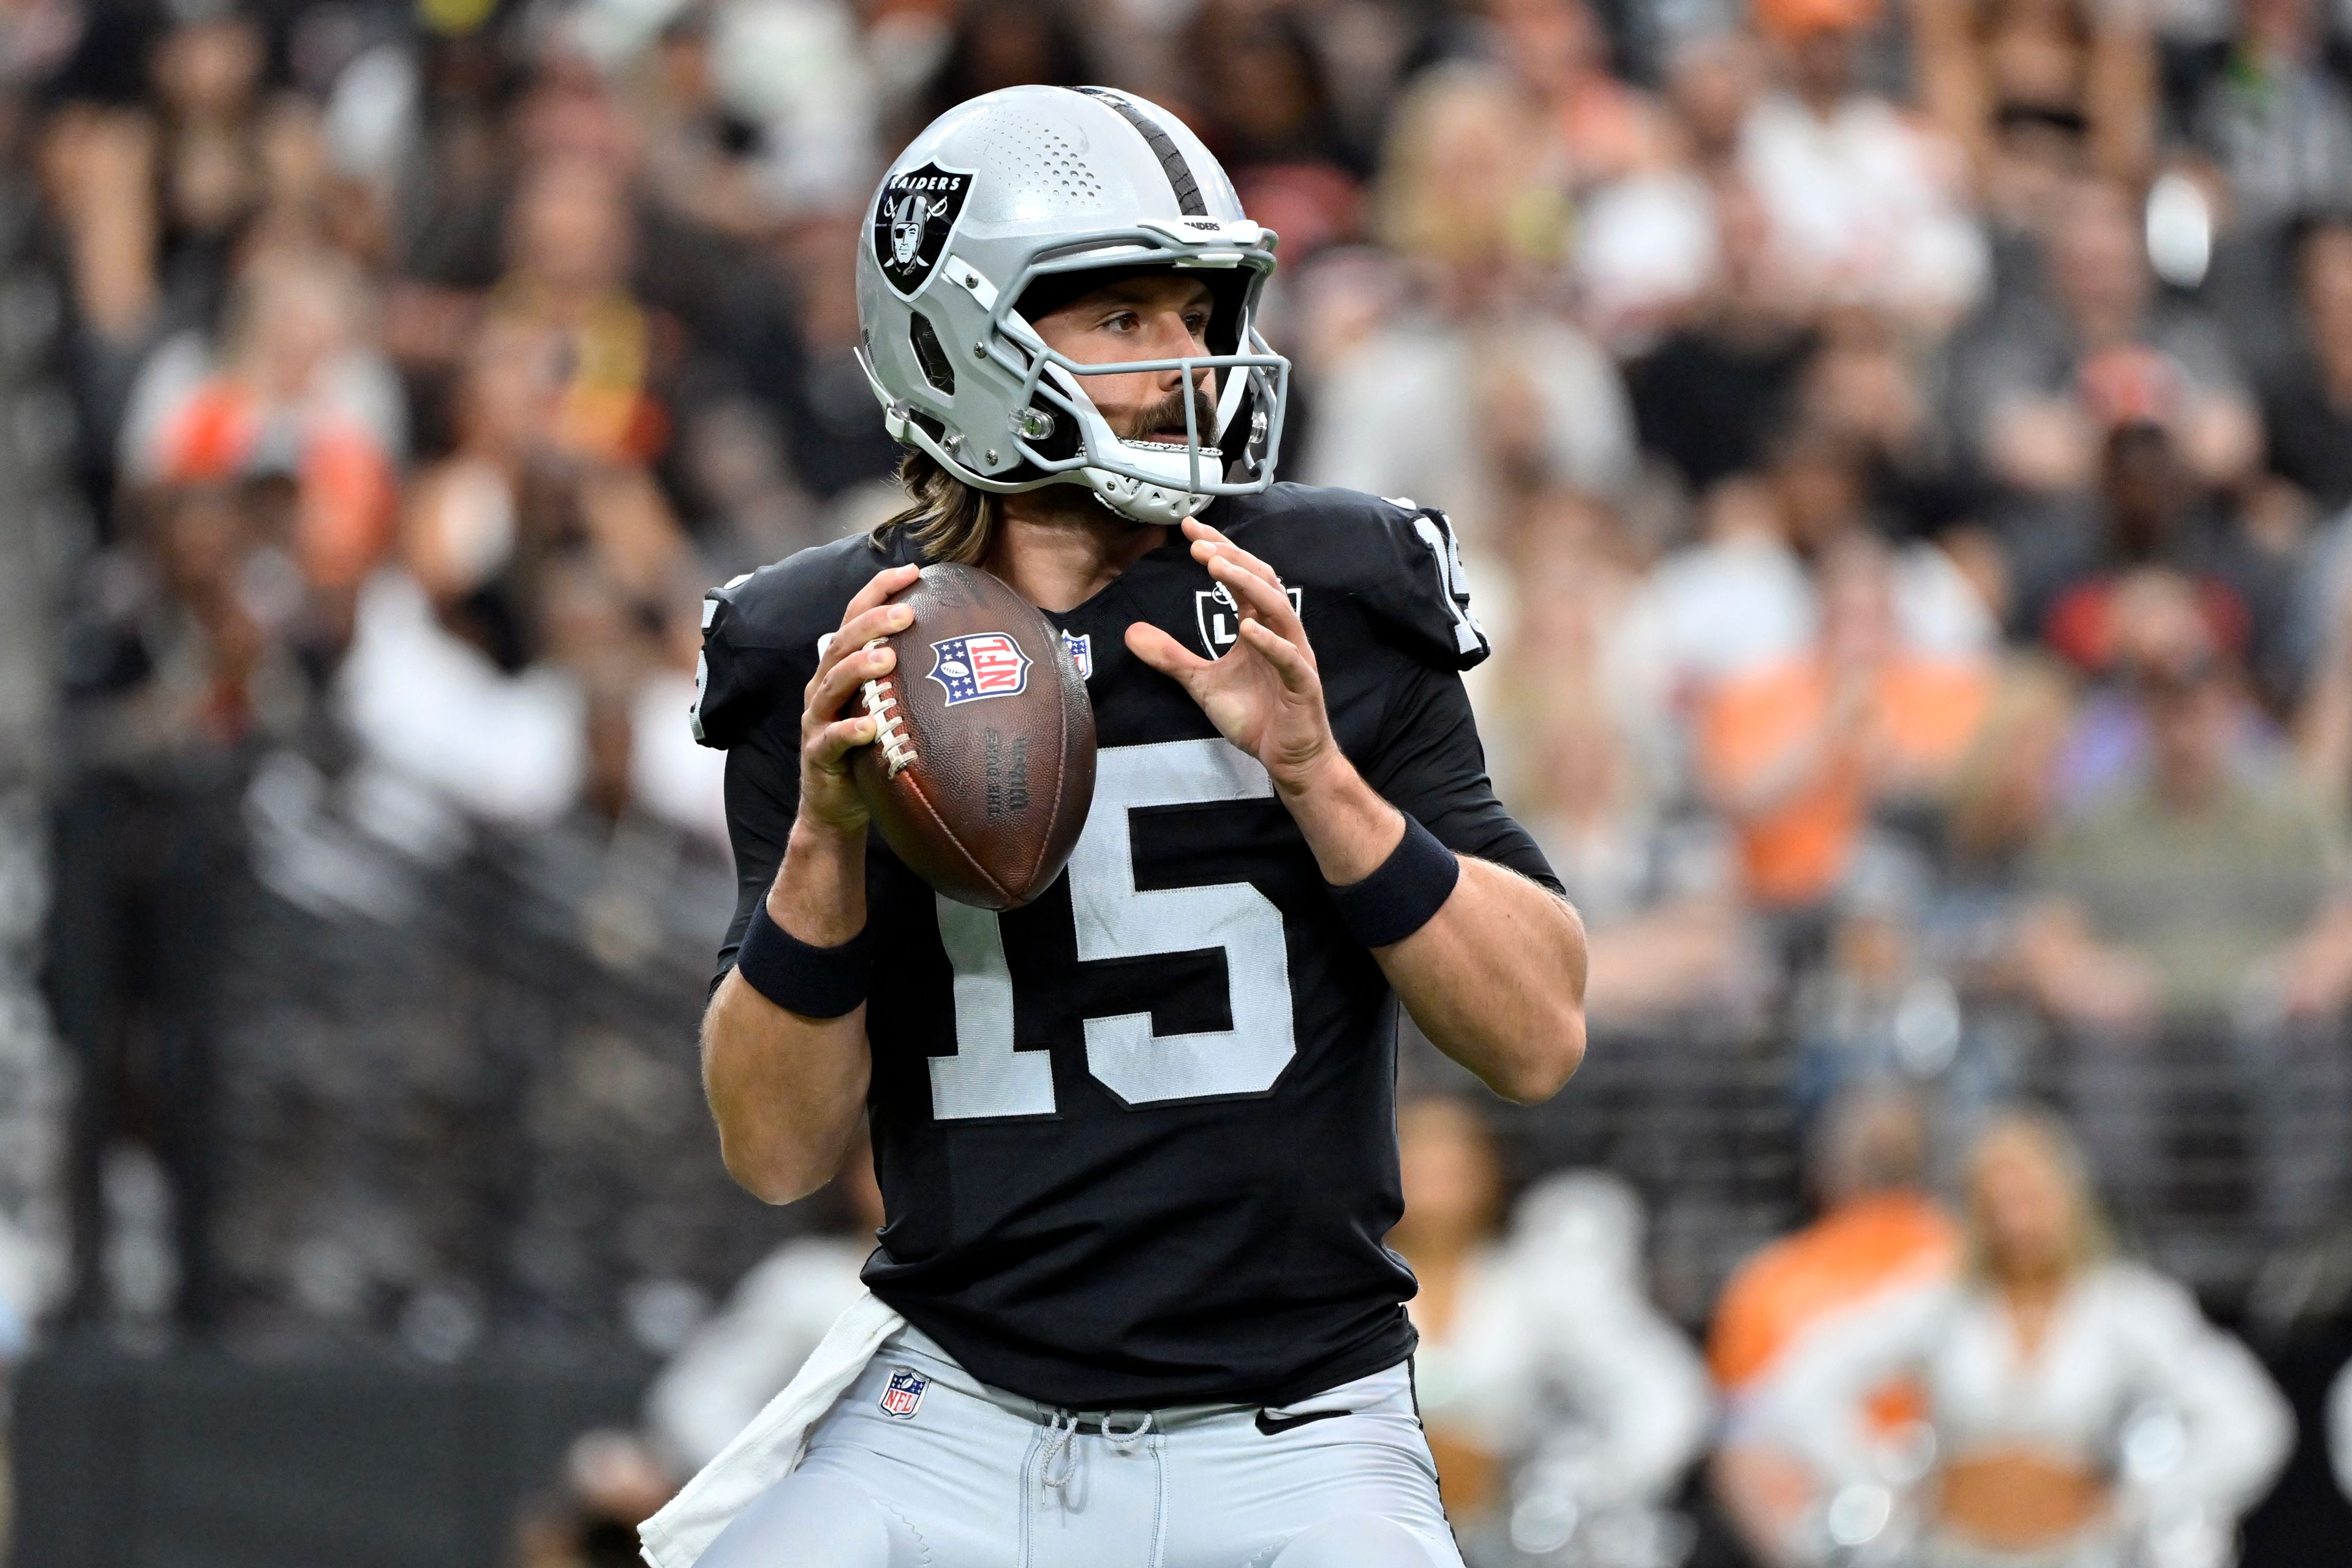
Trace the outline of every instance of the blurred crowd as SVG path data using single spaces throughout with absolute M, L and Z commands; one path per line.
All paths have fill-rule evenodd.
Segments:
M 1727 1532 L 1766 1563 L 1933 1550 L 1948 1563 L 2031 1563 L 2054 1539 L 2217 1563 L 2291 1441 L 2275 1393 L 2182 1288 L 2261 1339 L 2352 1311 L 2352 8 L 2333 0 L 0 0 L 0 1363 L 49 1325 L 265 1346 L 389 1342 L 445 1363 L 517 1336 L 614 1336 L 680 1360 L 643 1443 L 599 1436 L 518 1539 L 531 1563 L 625 1561 L 609 1524 L 723 1441 L 751 1384 L 776 1387 L 857 1254 L 836 1239 L 752 1265 L 791 1228 L 726 1188 L 700 1115 L 691 1028 L 729 899 L 719 761 L 687 731 L 703 587 L 895 510 L 892 447 L 855 362 L 854 247 L 883 161 L 940 110 L 1014 82 L 1117 82 L 1182 113 L 1283 243 L 1265 331 L 1297 367 L 1282 473 L 1446 507 L 1498 656 L 1471 679 L 1498 786 L 1549 850 L 1592 931 L 1592 1061 L 1558 1106 L 1500 1120 L 1465 1107 L 1425 1057 L 1405 1129 L 1428 1413 L 1465 1544 L 1484 1563 L 1681 1563 L 1696 1458 Z M 1869 1332 L 1809 1357 L 1800 1327 L 1883 1289 Z

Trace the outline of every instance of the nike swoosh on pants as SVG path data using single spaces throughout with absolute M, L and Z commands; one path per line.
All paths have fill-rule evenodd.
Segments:
M 1265 1436 L 1276 1436 L 1306 1424 L 1349 1415 L 1354 1413 L 1346 1409 L 1312 1410 L 1281 1416 L 1270 1410 L 1261 1409 L 1255 1419 L 1257 1429 Z

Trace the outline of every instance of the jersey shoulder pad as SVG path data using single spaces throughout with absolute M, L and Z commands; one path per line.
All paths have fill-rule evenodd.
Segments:
M 837 627 L 847 600 L 892 558 L 860 534 L 802 551 L 785 560 L 739 576 L 705 594 L 701 616 L 703 641 L 692 720 L 696 740 L 714 749 L 730 749 L 766 721 L 778 700 L 795 700 L 816 660 L 818 638 Z
M 1284 578 L 1307 595 L 1338 594 L 1358 602 L 1381 635 L 1436 668 L 1467 670 L 1484 660 L 1492 649 L 1473 611 L 1456 534 L 1443 511 L 1402 498 L 1386 499 L 1337 488 L 1277 483 L 1234 521 L 1234 542 L 1267 561 Z

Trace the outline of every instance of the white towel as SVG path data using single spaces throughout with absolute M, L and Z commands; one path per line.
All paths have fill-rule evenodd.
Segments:
M 690 1568 L 739 1512 L 798 1466 L 811 1429 L 863 1371 L 885 1340 L 906 1325 L 901 1316 L 867 1292 L 841 1313 L 789 1384 L 667 1505 L 639 1526 L 642 1557 L 655 1568 Z

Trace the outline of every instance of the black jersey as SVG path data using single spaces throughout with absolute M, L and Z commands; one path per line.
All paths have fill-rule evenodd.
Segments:
M 1297 1397 L 1395 1363 L 1412 1352 L 1411 1273 L 1382 1241 L 1402 1211 L 1394 1121 L 1395 1000 L 1376 963 L 1342 926 L 1311 853 L 1259 764 L 1223 739 L 1182 689 L 1127 652 L 1124 629 L 1147 619 L 1205 654 L 1223 653 L 1236 635 L 1232 604 L 1176 538 L 1070 612 L 1053 615 L 1087 681 L 1099 742 L 1095 799 L 1066 874 L 1030 905 L 998 915 L 940 900 L 873 837 L 868 845 L 870 1123 L 888 1221 L 863 1276 L 873 1290 L 987 1383 L 1069 1409 Z M 1335 736 L 1370 784 L 1451 847 L 1559 886 L 1533 842 L 1495 800 L 1460 674 L 1489 651 L 1469 611 L 1452 535 L 1439 513 L 1349 492 L 1281 484 L 1263 496 L 1222 500 L 1203 516 L 1281 574 L 1316 649 Z M 908 548 L 860 537 L 813 549 L 730 584 L 708 599 L 699 735 L 730 752 L 726 794 L 741 886 L 720 973 L 778 869 L 796 809 L 801 693 L 849 597 Z

